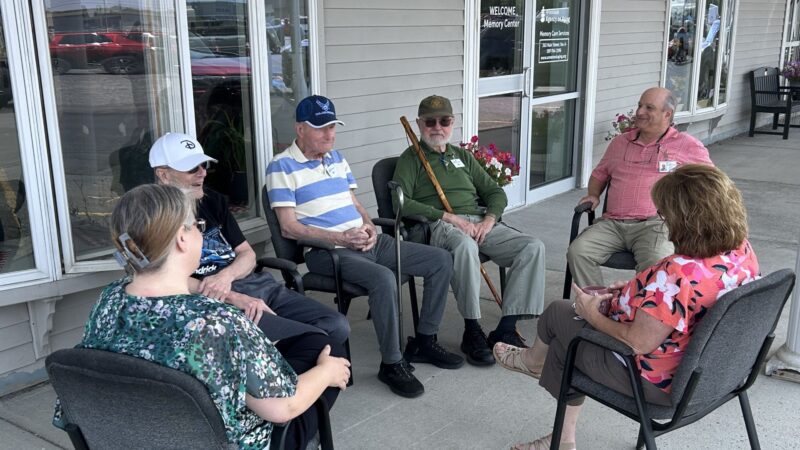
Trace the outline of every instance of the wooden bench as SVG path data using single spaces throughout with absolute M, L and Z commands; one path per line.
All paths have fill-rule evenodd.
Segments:
M 783 139 L 788 139 L 789 127 L 800 127 L 800 125 L 791 125 L 791 113 L 800 111 L 800 102 L 792 101 L 792 88 L 788 86 L 780 86 L 779 73 L 778 68 L 761 67 L 749 73 L 751 101 L 751 112 L 749 134 L 750 138 L 756 133 L 782 135 Z M 772 130 L 777 130 L 778 126 L 782 126 L 784 131 L 755 131 L 756 115 L 760 112 L 773 114 Z M 785 122 L 779 124 L 779 117 L 783 113 Z

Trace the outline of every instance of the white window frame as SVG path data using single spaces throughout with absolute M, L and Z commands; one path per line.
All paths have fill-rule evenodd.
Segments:
M 675 123 L 681 123 L 721 116 L 727 108 L 730 97 L 728 94 L 724 103 L 719 103 L 719 88 L 721 84 L 721 74 L 722 60 L 727 43 L 726 23 L 724 15 L 728 13 L 728 8 L 733 8 L 733 18 L 731 23 L 732 29 L 730 33 L 730 45 L 731 51 L 728 66 L 728 76 L 726 87 L 730 92 L 733 70 L 734 58 L 737 26 L 736 25 L 739 13 L 739 0 L 722 0 L 724 4 L 723 12 L 720 16 L 720 28 L 718 32 L 720 45 L 716 56 L 715 93 L 712 106 L 703 108 L 697 107 L 697 95 L 700 73 L 700 44 L 704 38 L 701 33 L 702 27 L 697 25 L 695 29 L 691 83 L 689 94 L 688 110 L 675 112 Z M 671 33 L 671 0 L 666 0 L 667 5 L 665 19 L 664 45 L 662 55 L 661 87 L 666 87 L 667 69 L 667 59 L 669 43 L 672 38 Z M 707 0 L 698 0 L 696 6 L 697 10 L 696 25 L 705 23 L 707 8 Z
M 47 144 L 44 125 L 44 118 L 39 108 L 41 97 L 37 77 L 30 74 L 36 74 L 36 60 L 33 42 L 19 37 L 32 35 L 28 2 L 17 0 L 0 0 L 7 55 L 13 96 L 16 128 L 21 152 L 22 179 L 25 184 L 26 202 L 33 249 L 34 268 L 0 275 L 0 291 L 58 279 L 61 274 L 58 262 L 59 253 L 55 217 L 47 213 L 53 209 L 52 199 L 49 194 L 52 190 L 48 168 Z M 4 299 L 0 304 L 14 303 L 13 299 Z
M 794 26 L 800 28 L 800 4 L 798 4 L 798 9 L 794 11 L 792 16 L 795 23 L 789 23 L 789 18 L 792 11 L 793 4 L 795 0 L 787 0 L 787 1 L 784 19 L 784 30 L 780 55 L 780 63 L 779 67 L 783 68 L 787 61 L 785 61 L 785 56 L 788 48 L 800 47 L 800 40 L 790 41 L 788 40 L 791 36 L 791 32 Z M 798 38 L 800 39 L 800 33 L 798 33 Z
M 34 36 L 38 50 L 40 84 L 43 95 L 43 105 L 50 151 L 50 159 L 56 204 L 55 210 L 59 227 L 62 247 L 61 256 L 65 274 L 120 270 L 119 266 L 109 250 L 108 258 L 90 261 L 77 261 L 75 256 L 67 195 L 67 186 L 64 174 L 64 164 L 58 118 L 58 112 L 55 98 L 53 76 L 49 51 L 49 41 L 44 2 L 40 0 L 32 2 L 33 23 L 37 32 Z M 169 130 L 183 131 L 185 122 L 180 115 L 171 113 L 166 126 Z M 164 6 L 161 11 L 169 7 L 177 15 L 178 9 L 174 6 L 180 2 L 173 0 L 153 0 L 152 2 Z M 181 101 L 177 98 L 166 100 L 172 105 L 180 105 Z M 172 90 L 173 95 L 180 96 L 180 90 Z M 178 24 L 171 21 L 174 28 Z M 168 130 L 156 130 L 160 132 Z

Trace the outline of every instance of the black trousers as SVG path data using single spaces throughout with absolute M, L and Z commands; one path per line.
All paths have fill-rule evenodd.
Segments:
M 331 346 L 331 356 L 342 357 L 346 356 L 343 345 L 334 338 L 320 333 L 309 333 L 283 339 L 276 344 L 277 348 L 298 375 L 303 373 L 316 366 L 318 356 L 326 344 Z M 289 423 L 285 445 L 285 449 L 305 449 L 318 430 L 318 422 L 316 409 L 313 405 Z M 321 395 L 326 400 L 328 407 L 332 408 L 340 391 L 337 387 L 328 387 Z M 278 436 L 273 436 L 275 442 Z

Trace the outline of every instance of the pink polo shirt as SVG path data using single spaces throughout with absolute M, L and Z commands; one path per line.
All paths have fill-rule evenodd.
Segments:
M 598 165 L 593 171 L 591 176 L 602 182 L 608 182 L 607 186 L 608 192 L 606 210 L 602 217 L 609 219 L 641 219 L 656 216 L 657 212 L 650 195 L 651 188 L 665 173 L 659 173 L 659 161 L 675 161 L 679 164 L 696 163 L 713 165 L 706 148 L 700 141 L 689 135 L 671 127 L 661 139 L 647 145 L 637 142 L 638 130 L 629 131 L 613 139 Z

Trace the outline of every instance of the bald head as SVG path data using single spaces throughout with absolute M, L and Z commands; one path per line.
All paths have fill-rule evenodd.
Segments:
M 657 137 L 663 134 L 670 127 L 674 114 L 676 101 L 670 90 L 658 87 L 648 89 L 641 95 L 636 112 L 636 125 L 640 132 L 640 139 L 650 140 L 653 136 Z

